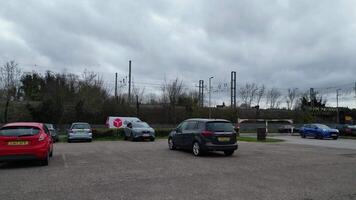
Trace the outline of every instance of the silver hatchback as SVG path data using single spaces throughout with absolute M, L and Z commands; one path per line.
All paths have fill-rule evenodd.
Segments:
M 156 140 L 155 139 L 155 130 L 151 127 L 145 122 L 131 122 L 129 123 L 128 123 L 124 130 L 125 133 L 124 138 L 125 140 L 129 139 L 132 141 L 139 140 L 143 140 L 148 139 L 152 141 Z
M 77 123 L 73 123 L 68 131 L 68 143 L 72 142 L 73 141 L 83 141 L 83 140 L 91 142 L 92 140 L 92 130 L 89 124 L 88 123 L 78 122 Z

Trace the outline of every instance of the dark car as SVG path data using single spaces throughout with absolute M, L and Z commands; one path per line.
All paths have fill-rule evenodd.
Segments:
M 279 133 L 291 133 L 296 132 L 295 127 L 292 125 L 283 125 L 279 127 L 278 130 Z
M 50 124 L 46 123 L 45 125 L 48 129 L 49 130 L 53 140 L 53 142 L 58 142 L 59 140 L 58 133 L 53 124 Z
M 342 124 L 340 124 L 336 126 L 336 129 L 338 129 L 341 135 L 356 135 L 356 125 Z
M 236 133 L 233 126 L 230 121 L 225 120 L 221 119 L 188 119 L 179 124 L 177 128 L 170 133 L 168 140 L 169 149 L 173 150 L 177 149 L 182 149 L 191 150 L 195 156 L 199 156 L 209 151 L 223 151 L 226 156 L 231 156 L 238 147 L 236 137 Z
M 304 124 L 300 129 L 300 131 L 299 131 L 302 138 L 311 137 L 317 138 L 320 139 L 327 138 L 331 138 L 335 140 L 339 137 L 339 132 L 337 129 L 333 129 L 325 125 L 321 124 Z

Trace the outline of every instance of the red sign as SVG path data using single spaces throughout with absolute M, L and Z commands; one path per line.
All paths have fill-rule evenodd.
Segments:
M 122 125 L 122 120 L 119 118 L 118 118 L 113 121 L 113 125 L 118 128 L 120 128 Z

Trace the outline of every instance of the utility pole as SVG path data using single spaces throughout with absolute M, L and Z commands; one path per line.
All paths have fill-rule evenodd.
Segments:
M 339 91 L 342 89 L 337 89 L 336 92 L 336 96 L 337 110 L 337 124 L 339 124 Z
M 355 83 L 354 91 L 355 95 L 354 97 L 355 99 L 355 109 L 356 107 L 356 81 Z
M 198 96 L 199 100 L 199 106 L 202 107 L 204 106 L 204 82 L 203 80 L 199 80 L 199 98 Z
M 139 99 L 137 94 L 136 97 L 136 117 L 139 117 L 139 106 L 140 104 Z
M 204 107 L 204 80 L 201 80 L 202 87 L 201 85 L 202 88 L 201 91 L 201 107 Z
M 231 74 L 231 108 L 235 109 L 236 107 L 236 71 L 232 71 Z
M 215 78 L 214 77 L 210 77 L 209 80 L 209 118 L 211 118 L 211 79 Z
M 128 95 L 128 102 L 130 105 L 131 101 L 131 60 L 129 60 L 129 80 Z
M 117 83 L 118 73 L 115 73 L 115 98 L 117 101 L 117 94 L 118 96 L 117 91 L 118 91 L 117 88 L 118 81 Z

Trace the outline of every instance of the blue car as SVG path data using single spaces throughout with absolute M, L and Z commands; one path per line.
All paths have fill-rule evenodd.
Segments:
M 299 131 L 302 138 L 311 137 L 317 138 L 318 139 L 331 138 L 335 140 L 338 139 L 339 135 L 339 131 L 337 129 L 333 129 L 325 125 L 321 124 L 306 124 L 302 126 Z

